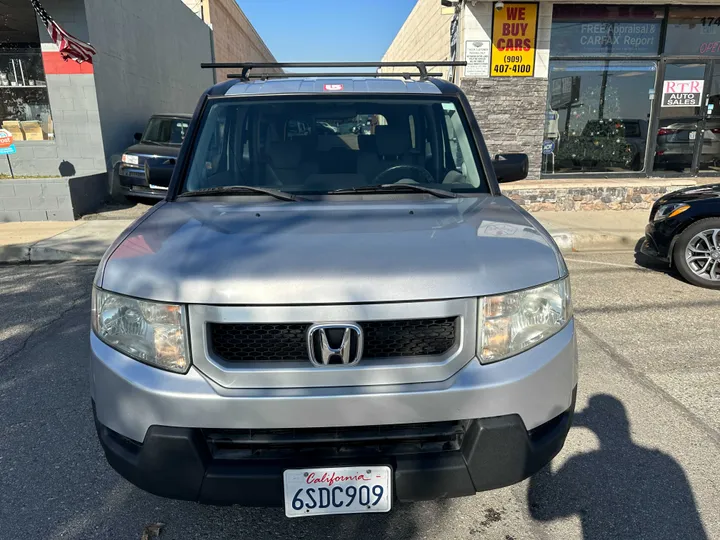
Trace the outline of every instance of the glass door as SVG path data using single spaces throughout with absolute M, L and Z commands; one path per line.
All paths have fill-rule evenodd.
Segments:
M 660 91 L 656 108 L 658 119 L 653 168 L 656 173 L 664 171 L 695 174 L 700 170 L 720 163 L 720 65 L 717 74 L 717 81 L 712 75 L 712 61 L 663 60 L 660 81 Z M 719 104 L 710 106 L 708 95 L 712 86 Z M 709 110 L 715 118 L 706 129 L 706 122 Z
M 716 60 L 712 62 L 712 71 L 706 91 L 705 106 L 704 111 L 705 117 L 703 129 L 702 146 L 699 153 L 698 169 L 700 173 L 720 173 L 720 60 Z

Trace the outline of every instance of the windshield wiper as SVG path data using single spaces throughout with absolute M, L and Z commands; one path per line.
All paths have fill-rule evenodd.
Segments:
M 350 188 L 344 188 L 330 191 L 329 194 L 358 193 L 377 193 L 403 191 L 413 191 L 427 193 L 435 196 L 439 198 L 457 198 L 457 195 L 451 192 L 427 187 L 417 184 L 385 184 L 365 186 Z
M 230 194 L 263 194 L 268 195 L 280 200 L 287 201 L 297 201 L 298 199 L 292 194 L 271 188 L 239 185 L 235 186 L 223 186 L 206 188 L 182 193 L 177 197 L 189 197 L 206 196 Z

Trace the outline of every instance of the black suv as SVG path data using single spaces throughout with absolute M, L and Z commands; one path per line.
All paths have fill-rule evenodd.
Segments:
M 128 147 L 122 155 L 121 160 L 114 166 L 110 186 L 110 195 L 115 198 L 129 195 L 157 199 L 162 199 L 166 196 L 171 173 L 188 129 L 192 115 L 188 114 L 158 114 L 151 117 L 143 133 L 135 133 L 136 144 Z M 169 174 L 156 176 L 157 184 L 148 182 L 145 173 L 145 165 L 160 169 L 165 168 Z

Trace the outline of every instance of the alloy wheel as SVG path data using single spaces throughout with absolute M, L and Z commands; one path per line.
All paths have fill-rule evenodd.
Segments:
M 711 281 L 720 281 L 720 229 L 714 228 L 702 231 L 693 236 L 688 243 L 685 250 L 685 259 L 689 268 L 694 274 L 703 279 Z

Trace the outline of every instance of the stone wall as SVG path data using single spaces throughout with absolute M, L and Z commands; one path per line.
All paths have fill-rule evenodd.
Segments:
M 533 187 L 509 184 L 501 185 L 502 193 L 530 212 L 541 211 L 573 211 L 649 209 L 656 200 L 667 193 L 689 186 L 696 185 L 696 181 L 692 179 L 684 180 L 680 179 L 655 181 L 648 179 L 640 182 L 626 180 L 622 182 L 614 181 L 615 185 L 594 185 L 587 183 L 576 185 L 554 185 L 552 180 L 544 182 L 542 186 Z
M 466 78 L 462 79 L 460 85 L 468 98 L 481 129 L 490 154 L 520 152 L 529 155 L 529 170 L 528 179 L 536 179 L 540 178 L 541 162 L 541 151 L 544 129 L 544 114 L 547 96 L 547 78 L 496 78 L 482 79 Z

